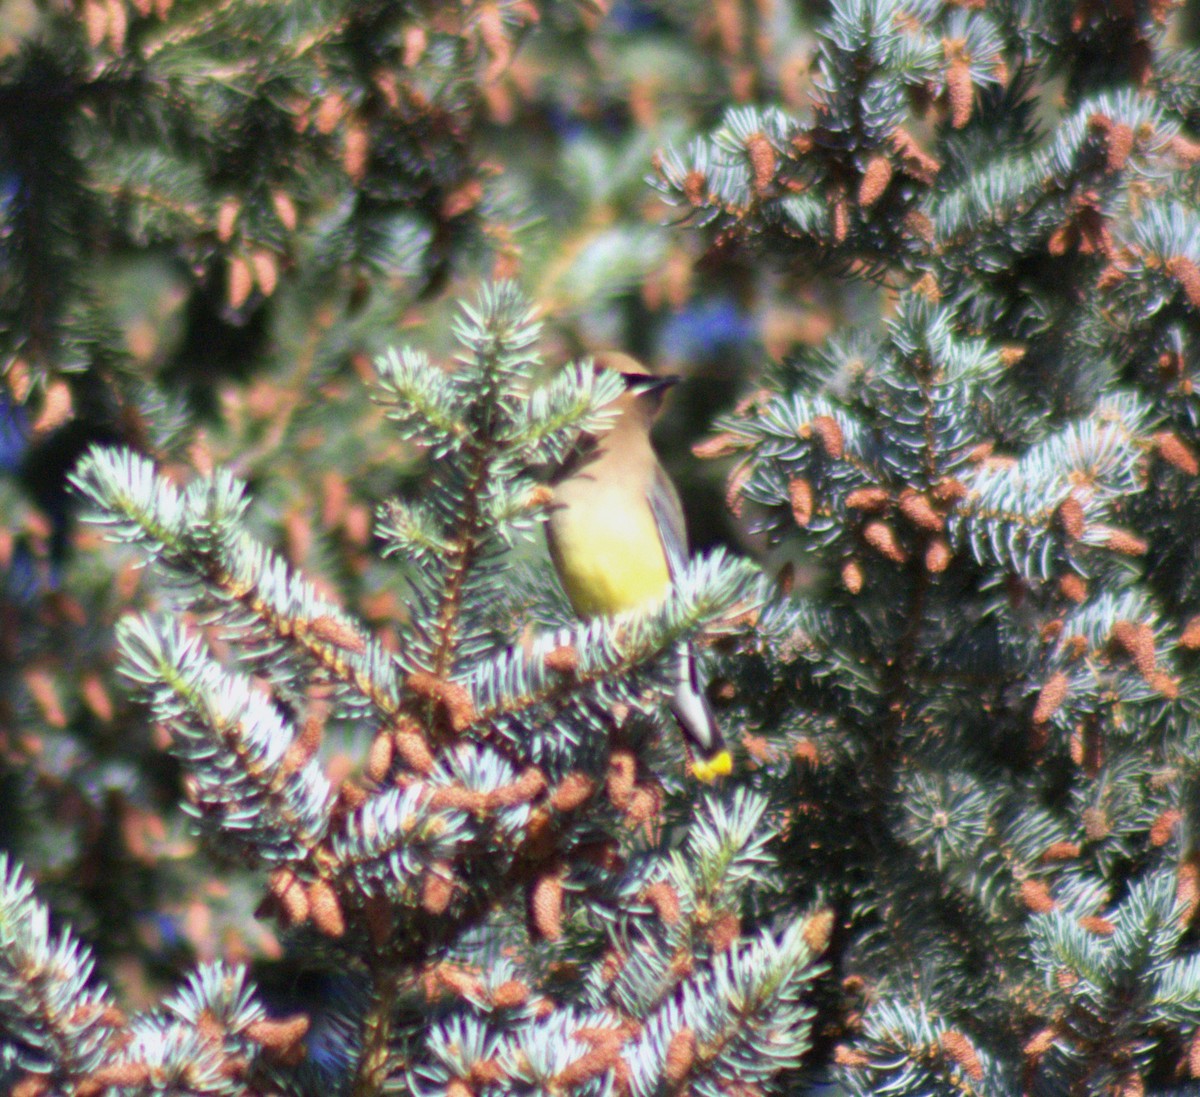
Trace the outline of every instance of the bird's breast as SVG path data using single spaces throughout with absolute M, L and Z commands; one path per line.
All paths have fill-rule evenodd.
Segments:
M 670 581 L 666 557 L 654 517 L 646 498 L 621 491 L 608 491 L 585 476 L 560 486 L 549 522 L 549 543 L 563 586 L 576 612 L 585 617 L 615 614 L 656 604 L 666 596 Z

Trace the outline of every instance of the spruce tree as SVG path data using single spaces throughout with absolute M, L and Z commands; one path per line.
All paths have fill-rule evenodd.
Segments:
M 1194 1074 L 1200 985 L 1195 980 L 1196 851 L 1195 544 L 1189 533 L 1198 466 L 1192 378 L 1198 347 L 1195 53 L 1169 41 L 1170 4 L 862 2 L 835 3 L 825 26 L 810 113 L 799 117 L 770 108 L 733 110 L 709 136 L 661 159 L 660 186 L 704 229 L 793 271 L 814 264 L 881 286 L 882 317 L 846 325 L 815 349 L 783 360 L 705 451 L 735 456 L 729 495 L 802 559 L 811 581 L 766 611 L 753 689 L 731 664 L 735 721 L 761 740 L 755 786 L 804 807 L 778 852 L 797 902 L 822 890 L 837 911 L 829 1024 L 837 1082 L 847 1093 L 1145 1093 Z
M 406 285 L 380 300 L 350 254 L 298 249 L 283 267 L 305 291 L 250 289 L 284 333 L 269 363 L 243 347 L 233 358 L 260 377 L 242 390 L 124 380 L 103 358 L 67 360 L 85 342 L 66 304 L 13 377 L 43 417 L 56 384 L 106 386 L 137 411 L 135 432 L 111 425 L 72 474 L 73 491 L 106 539 L 76 537 L 49 644 L 45 593 L 11 604 L 38 627 L 12 678 L 27 731 L 4 742 L 11 785 L 33 806 L 65 789 L 85 802 L 93 776 L 72 751 L 90 739 L 62 694 L 108 713 L 110 773 L 136 759 L 135 796 L 108 815 L 129 833 L 155 834 L 145 783 L 181 788 L 191 823 L 151 841 L 204 843 L 185 888 L 217 866 L 283 955 L 248 972 L 235 963 L 253 930 L 140 1012 L 110 988 L 115 950 L 94 903 L 76 900 L 23 814 L 12 841 L 62 910 L 89 915 L 99 955 L 51 918 L 27 871 L 6 858 L 0 874 L 0 1077 L 19 1093 L 562 1093 L 1117 1094 L 1187 1092 L 1200 1073 L 1197 653 L 1200 432 L 1191 377 L 1200 351 L 1200 61 L 1170 0 L 834 0 L 809 34 L 804 11 L 760 3 L 621 8 L 609 15 L 487 4 L 454 27 L 418 7 L 312 8 L 312 23 L 245 4 L 144 11 L 120 34 L 119 3 L 88 2 L 71 25 L 92 50 L 120 54 L 158 19 L 194 26 L 200 58 L 238 44 L 199 106 L 242 102 L 248 86 L 279 111 L 266 179 L 308 115 L 271 82 L 369 70 L 384 115 L 378 74 L 460 46 L 442 75 L 468 98 L 449 147 L 395 136 L 416 176 L 447 158 L 463 166 L 429 225 L 453 207 L 471 221 L 464 235 L 414 234 Z M 697 452 L 726 478 L 726 501 L 764 565 L 717 548 L 698 552 L 664 604 L 623 619 L 581 623 L 570 615 L 539 544 L 547 475 L 607 416 L 613 386 L 576 351 L 607 335 L 638 351 L 671 345 L 659 311 L 687 300 L 690 290 L 729 295 L 764 341 L 717 353 L 691 332 L 711 405 L 737 389 Z M 638 42 L 659 65 L 610 125 L 564 141 L 554 185 L 575 231 L 523 238 L 485 201 L 537 196 L 538 128 L 573 92 L 522 78 L 568 58 L 633 60 Z M 672 651 L 685 638 L 699 646 L 719 720 L 735 747 L 734 776 L 710 790 L 691 781 L 665 704 Z M 232 310 L 235 261 L 276 202 L 262 187 L 234 212 L 213 198 L 219 173 L 195 176 L 215 227 L 209 261 L 229 273 L 219 308 Z M 183 161 L 226 137 L 171 122 L 184 99 L 168 96 L 137 140 Z M 483 238 L 535 294 L 502 280 L 433 301 Z M 95 161 L 64 145 L 99 180 L 133 132 L 101 110 Z M 104 77 L 148 79 L 177 43 L 166 22 L 160 50 L 143 45 Z M 345 292 L 308 345 L 295 315 L 339 280 Z M 344 489 L 360 469 L 375 501 L 376 554 Z M 276 69 L 248 46 L 253 28 L 306 45 Z M 58 223 L 79 281 L 102 279 L 75 225 Z M 296 517 L 317 482 L 337 549 Z M 311 209 L 326 211 L 332 167 L 315 137 Z M 427 353 L 387 330 L 386 317 L 413 307 Z M 31 543 L 53 539 L 36 508 L 10 492 Z M 426 204 L 409 189 L 384 201 L 405 226 Z M 51 59 L 103 87 L 89 54 Z M 145 904 L 162 903 L 158 874 L 146 874 Z M 275 970 L 293 975 L 291 996 L 268 984 Z M 108 589 L 137 560 L 145 578 Z M 4 64 L 30 73 L 32 48 Z M 373 191 L 347 208 L 378 212 Z

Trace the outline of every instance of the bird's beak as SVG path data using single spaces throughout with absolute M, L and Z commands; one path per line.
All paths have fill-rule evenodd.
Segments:
M 675 374 L 659 376 L 649 375 L 630 375 L 625 375 L 627 388 L 640 393 L 645 392 L 661 392 L 672 387 L 681 381 L 681 376 Z

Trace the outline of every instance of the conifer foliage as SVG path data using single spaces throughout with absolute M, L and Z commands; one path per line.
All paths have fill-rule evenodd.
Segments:
M 448 371 L 407 349 L 379 360 L 379 395 L 399 429 L 432 456 L 421 496 L 392 503 L 382 527 L 387 549 L 407 563 L 412 614 L 394 655 L 247 532 L 245 488 L 222 471 L 179 488 L 131 451 L 94 450 L 73 477 L 111 538 L 140 548 L 162 582 L 166 612 L 127 618 L 120 626 L 121 671 L 146 700 L 188 773 L 189 811 L 214 846 L 264 872 L 268 908 L 302 948 L 324 948 L 358 976 L 359 993 L 336 1021 L 347 1034 L 339 1051 L 349 1092 L 366 1095 L 401 1081 L 422 1092 L 656 1092 L 669 1084 L 717 1094 L 734 1081 L 765 1081 L 798 1064 L 808 1045 L 809 1006 L 802 998 L 829 930 L 827 914 L 776 918 L 765 901 L 774 882 L 765 796 L 749 789 L 666 805 L 667 791 L 648 761 L 664 695 L 660 658 L 706 625 L 733 630 L 761 594 L 754 569 L 721 555 L 695 561 L 664 605 L 630 620 L 602 621 L 517 648 L 492 623 L 520 611 L 503 577 L 512 546 L 534 532 L 546 502 L 529 471 L 562 458 L 584 432 L 600 428 L 621 382 L 581 365 L 534 389 L 538 325 L 513 285 L 500 283 L 460 313 L 456 370 Z M 22 873 L 6 875 L 4 1032 L 30 1092 L 94 1091 L 167 1077 L 195 1092 L 308 1091 L 318 1082 L 302 1047 L 309 1017 L 268 1018 L 241 973 L 206 967 L 162 1011 L 124 1022 L 101 990 L 79 1003 L 90 960 L 70 936 L 51 937 Z M 364 725 L 372 733 L 361 771 L 333 790 L 317 758 L 323 734 L 336 725 Z M 751 897 L 762 893 L 762 914 L 743 927 Z M 682 847 L 672 835 L 679 822 L 688 823 Z
M 407 479 L 376 515 L 382 562 L 402 593 L 385 628 L 277 548 L 263 497 L 222 462 L 170 460 L 195 424 L 160 390 L 115 381 L 148 426 L 90 450 L 71 480 L 96 529 L 146 569 L 133 612 L 97 596 L 92 631 L 115 634 L 127 725 L 140 704 L 179 770 L 191 824 L 211 857 L 251 878 L 290 965 L 336 973 L 331 992 L 286 998 L 227 957 L 201 963 L 154 1008 L 128 1011 L 96 954 L 34 894 L 35 866 L 0 858 L 0 1082 L 22 1096 L 168 1093 L 531 1094 L 1128 1097 L 1191 1091 L 1200 1077 L 1200 546 L 1200 411 L 1200 53 L 1186 46 L 1172 0 L 832 0 L 814 30 L 811 81 L 794 72 L 801 5 L 719 0 L 689 27 L 681 5 L 619 5 L 611 19 L 645 21 L 652 56 L 720 59 L 734 105 L 687 115 L 708 131 L 644 157 L 652 192 L 676 214 L 670 226 L 613 229 L 611 208 L 546 264 L 537 301 L 504 279 L 462 296 L 439 358 L 408 346 L 377 355 L 369 390 Z M 416 5 L 180 5 L 83 1 L 75 53 L 10 57 L 0 111 L 50 71 L 73 73 L 54 111 L 95 121 L 89 160 L 76 128 L 57 135 L 83 219 L 136 242 L 171 238 L 231 323 L 287 295 L 297 313 L 338 285 L 349 299 L 285 330 L 327 369 L 347 347 L 378 346 L 380 312 L 359 312 L 365 278 L 390 279 L 389 307 L 437 292 L 480 237 L 511 267 L 490 181 L 529 181 L 515 165 L 483 167 L 476 106 L 501 116 L 515 103 L 490 84 L 541 14 L 555 48 L 594 42 L 553 5 L 467 3 L 457 22 Z M 538 309 L 646 272 L 634 240 L 663 247 L 676 267 L 642 295 L 647 312 L 693 278 L 735 283 L 747 316 L 766 317 L 827 306 L 719 417 L 697 455 L 723 462 L 729 508 L 783 566 L 775 577 L 722 549 L 697 553 L 661 604 L 616 620 L 574 620 L 538 547 L 549 473 L 607 421 L 618 384 L 582 359 L 547 369 Z M 112 375 L 104 355 L 84 362 L 98 274 L 71 224 L 29 236 L 38 207 L 24 205 L 5 244 L 27 265 L 47 242 L 57 265 L 4 268 L 9 394 Z M 696 646 L 737 765 L 715 789 L 690 781 L 665 702 L 678 643 Z M 248 163 L 195 121 L 219 117 L 270 125 L 233 135 L 306 154 L 245 179 L 229 165 Z M 196 56 L 213 59 L 226 17 L 261 19 L 262 35 L 291 44 L 275 67 L 242 48 L 197 83 Z M 123 79 L 151 89 L 144 129 L 105 112 L 107 88 Z M 141 181 L 153 151 L 168 194 L 195 182 L 196 203 L 157 203 Z M 63 727 L 49 676 L 24 675 L 47 723 Z M 646 126 L 672 99 L 644 85 L 629 114 Z M 628 163 L 637 141 L 606 159 L 594 134 L 575 164 Z M 40 774 L 86 770 L 68 751 L 49 751 Z M 0 739 L 3 759 L 38 754 L 32 736 Z M 42 312 L 44 278 L 61 276 L 64 293 Z
M 383 433 L 360 380 L 416 303 L 461 268 L 515 261 L 514 212 L 497 199 L 479 140 L 492 115 L 485 102 L 510 92 L 507 64 L 539 13 L 535 6 L 382 2 L 179 2 L 168 0 L 5 0 L 0 5 L 0 771 L 0 832 L 44 886 L 49 875 L 70 885 L 51 899 L 82 935 L 162 958 L 178 940 L 134 924 L 166 897 L 202 892 L 187 876 L 191 840 L 179 825 L 177 773 L 113 676 L 112 624 L 143 596 L 137 568 L 100 550 L 73 551 L 91 535 L 74 524 L 65 475 L 96 438 L 132 446 L 164 467 L 236 465 L 240 478 L 254 482 L 277 547 L 312 567 L 334 528 L 341 559 L 366 552 L 372 505 L 393 489 L 401 446 Z M 250 955 L 262 954 L 241 890 L 233 887 L 233 922 L 250 927 Z M 565 7 L 556 19 L 577 26 L 580 9 Z M 371 620 L 392 616 L 381 597 Z
M 695 223 L 789 271 L 813 264 L 889 287 L 884 320 L 849 326 L 772 370 L 704 452 L 736 456 L 730 495 L 818 575 L 811 587 L 772 609 L 764 685 L 744 695 L 738 718 L 775 751 L 753 784 L 806 807 L 780 853 L 796 898 L 826 887 L 846 936 L 835 944 L 843 1024 L 832 1051 L 837 1084 L 850 1094 L 1144 1093 L 1196 1076 L 1200 986 L 1196 978 L 1196 570 L 1197 428 L 1192 377 L 1200 350 L 1196 281 L 1196 55 L 1170 43 L 1169 4 L 843 2 L 834 3 L 824 32 L 810 113 L 797 118 L 772 109 L 734 109 L 711 135 L 661 159 L 658 182 Z

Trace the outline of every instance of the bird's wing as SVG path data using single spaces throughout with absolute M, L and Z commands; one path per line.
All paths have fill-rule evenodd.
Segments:
M 661 466 L 656 464 L 653 479 L 648 491 L 648 500 L 667 560 L 669 573 L 673 580 L 680 575 L 686 564 L 688 554 L 686 529 L 682 506 L 675 487 Z

